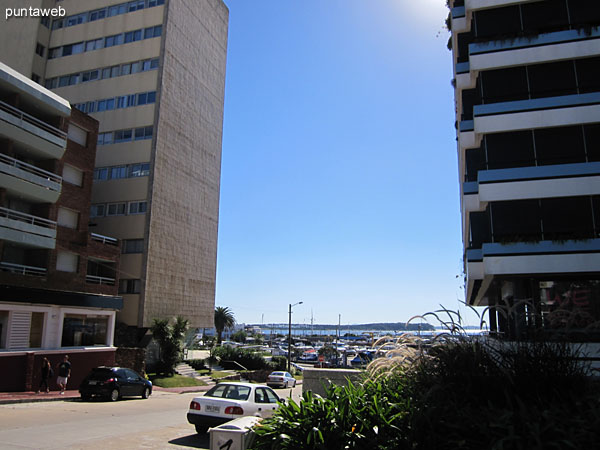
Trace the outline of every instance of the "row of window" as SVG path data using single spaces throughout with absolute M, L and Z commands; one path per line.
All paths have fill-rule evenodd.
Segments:
M 141 140 L 151 139 L 153 132 L 153 126 L 149 126 L 132 129 L 127 129 L 108 132 L 99 133 L 97 145 L 109 145 L 115 143 L 127 142 Z
M 69 44 L 49 49 L 48 54 L 48 59 L 52 59 L 81 53 L 110 47 L 161 36 L 162 32 L 162 24 L 157 26 L 149 27 L 96 39 Z
M 94 181 L 103 181 L 115 179 L 130 178 L 148 176 L 150 171 L 150 163 L 137 163 L 135 164 L 96 168 L 94 171 Z
M 135 201 L 133 202 L 123 202 L 103 204 L 95 204 L 91 205 L 91 210 L 90 217 L 118 216 L 119 215 L 130 215 L 143 214 L 147 212 L 147 201 Z
M 106 99 L 90 101 L 76 104 L 72 106 L 87 114 L 98 112 L 108 111 L 112 110 L 152 104 L 156 102 L 156 91 L 151 91 L 142 93 L 125 95 Z
M 600 92 L 600 57 L 595 57 L 520 66 L 490 70 L 480 72 L 475 89 L 462 90 L 463 107 L 463 115 L 461 120 L 473 120 L 473 105 L 475 105 L 562 96 L 596 92 Z
M 52 23 L 52 29 L 59 29 L 69 27 L 88 22 L 91 22 L 114 16 L 147 8 L 158 6 L 164 4 L 164 0 L 136 0 L 120 4 L 81 13 L 54 20 Z
M 48 89 L 53 89 L 59 87 L 63 87 L 98 80 L 105 79 L 147 71 L 158 69 L 159 63 L 159 58 L 145 60 L 92 70 L 90 71 L 75 73 L 47 79 L 44 86 Z

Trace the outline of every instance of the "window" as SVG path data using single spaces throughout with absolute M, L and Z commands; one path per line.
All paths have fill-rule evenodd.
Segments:
M 126 254 L 135 253 L 142 253 L 144 249 L 144 239 L 127 239 L 123 241 L 123 246 L 122 253 Z
M 86 113 L 91 113 L 95 112 L 95 106 L 96 106 L 95 102 L 91 101 L 93 102 L 87 102 L 86 105 Z
M 61 345 L 64 347 L 75 346 L 83 346 L 106 345 L 108 333 L 108 317 L 105 316 L 65 314 L 63 324 L 63 328 Z
M 111 110 L 115 109 L 115 99 L 113 98 L 106 100 L 106 110 Z
M 44 16 L 40 18 L 40 23 L 47 28 L 50 28 L 50 21 L 48 16 Z
M 140 293 L 141 285 L 141 279 L 120 279 L 119 282 L 119 294 L 136 294 Z
M 98 145 L 105 145 L 112 144 L 112 140 L 113 134 L 112 132 L 106 132 L 104 133 L 99 133 L 98 136 Z
M 125 215 L 126 209 L 126 203 L 110 203 L 112 204 L 108 204 L 107 211 L 106 215 L 109 216 L 121 215 Z
M 106 100 L 99 100 L 97 106 L 97 111 L 100 112 L 105 111 L 106 109 Z
M 39 42 L 36 44 L 36 48 L 35 53 L 39 55 L 40 57 L 44 57 L 45 49 L 45 47 L 41 44 Z
M 148 92 L 147 97 L 147 102 L 148 104 L 155 103 L 156 99 L 156 92 L 154 91 L 150 92 Z
M 130 202 L 129 205 L 129 210 L 128 214 L 141 214 L 146 213 L 147 209 L 147 202 L 145 201 L 140 201 L 136 202 Z
M 61 207 L 59 207 L 58 211 L 57 220 L 57 224 L 64 227 L 73 229 L 77 229 L 79 220 L 79 213 L 76 211 Z
M 148 176 L 149 174 L 150 164 L 148 163 L 141 163 L 139 164 L 134 164 L 129 166 L 129 177 L 135 177 Z
M 132 130 L 130 129 L 128 130 L 119 130 L 114 133 L 115 135 L 115 143 L 131 141 L 132 139 Z
M 90 217 L 103 217 L 105 214 L 105 205 L 103 204 L 97 204 L 95 205 L 91 205 Z
M 121 67 L 121 75 L 127 75 L 131 73 L 131 64 L 123 64 Z
M 72 253 L 64 251 L 57 251 L 56 271 L 61 271 L 74 273 L 78 272 L 79 255 Z
M 77 186 L 82 186 L 83 182 L 83 172 L 80 170 L 70 165 L 65 164 L 63 170 L 62 177 L 64 181 Z
M 111 69 L 109 68 L 106 68 L 102 69 L 102 79 L 110 78 Z
M 40 76 L 34 73 L 32 73 L 31 78 L 33 81 L 39 84 L 40 84 Z
M 108 168 L 98 168 L 94 170 L 94 180 L 97 181 L 103 181 L 108 179 Z
M 143 127 L 135 129 L 135 140 L 151 139 L 152 138 L 153 130 L 153 126 L 149 126 L 147 127 Z
M 88 132 L 84 129 L 77 126 L 72 123 L 69 123 L 68 130 L 68 139 L 79 144 L 86 147 L 87 143 Z
M 127 177 L 127 173 L 126 166 L 116 166 L 118 167 L 113 167 L 111 168 L 110 179 L 120 179 L 125 178 Z
M 137 97 L 137 105 L 143 105 L 147 103 L 147 93 L 139 93 Z
M 32 312 L 31 317 L 29 337 L 29 348 L 42 348 L 42 342 L 44 319 L 44 313 L 40 312 Z

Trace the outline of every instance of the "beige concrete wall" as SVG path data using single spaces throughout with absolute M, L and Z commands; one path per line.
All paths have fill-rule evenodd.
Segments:
M 154 318 L 183 315 L 193 327 L 212 327 L 213 319 L 216 267 L 216 254 L 222 130 L 228 18 L 228 11 L 222 0 L 170 0 L 168 4 L 167 23 L 163 35 L 164 47 L 155 151 L 152 162 L 149 225 L 147 229 L 148 247 L 144 303 L 140 321 L 143 326 L 149 326 Z
M 149 162 L 151 154 L 151 140 L 141 140 L 139 141 L 128 142 L 97 147 L 96 162 L 96 167 L 102 167 L 143 162 Z M 135 128 L 135 126 L 128 127 L 124 126 L 121 128 Z M 148 125 L 153 124 L 150 121 Z
M 362 373 L 362 371 L 349 369 L 305 369 L 303 372 L 303 392 L 310 391 L 325 397 L 325 388 L 331 384 L 340 385 L 347 385 L 349 379 L 352 383 L 359 381 Z
M 20 17 L 5 19 L 5 8 L 21 8 L 25 6 L 21 0 L 4 0 L 1 2 L 0 15 L 0 61 L 29 78 L 30 78 L 34 67 L 34 59 L 39 58 L 35 52 L 38 36 L 38 30 L 40 26 L 40 18 L 22 18 Z M 41 0 L 30 0 L 26 6 L 36 8 L 42 7 L 44 2 Z M 43 72 L 37 74 L 43 77 Z

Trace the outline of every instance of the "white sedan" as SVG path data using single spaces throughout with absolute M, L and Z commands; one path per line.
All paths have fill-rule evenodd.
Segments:
M 271 387 L 277 387 L 281 388 L 296 387 L 296 380 L 290 373 L 281 371 L 277 371 L 271 373 L 267 378 L 266 384 Z
M 266 386 L 247 383 L 229 382 L 224 382 L 216 385 L 200 397 L 196 397 L 191 401 L 187 417 L 189 423 L 195 425 L 196 431 L 201 434 L 206 433 L 209 427 L 213 427 L 243 416 L 270 417 L 279 406 L 280 399 L 274 391 Z

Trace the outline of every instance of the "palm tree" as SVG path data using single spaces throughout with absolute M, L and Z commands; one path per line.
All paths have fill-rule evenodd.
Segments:
M 215 327 L 217 334 L 217 343 L 221 343 L 222 333 L 224 330 L 233 328 L 235 324 L 235 319 L 232 311 L 227 307 L 215 307 L 214 320 Z

